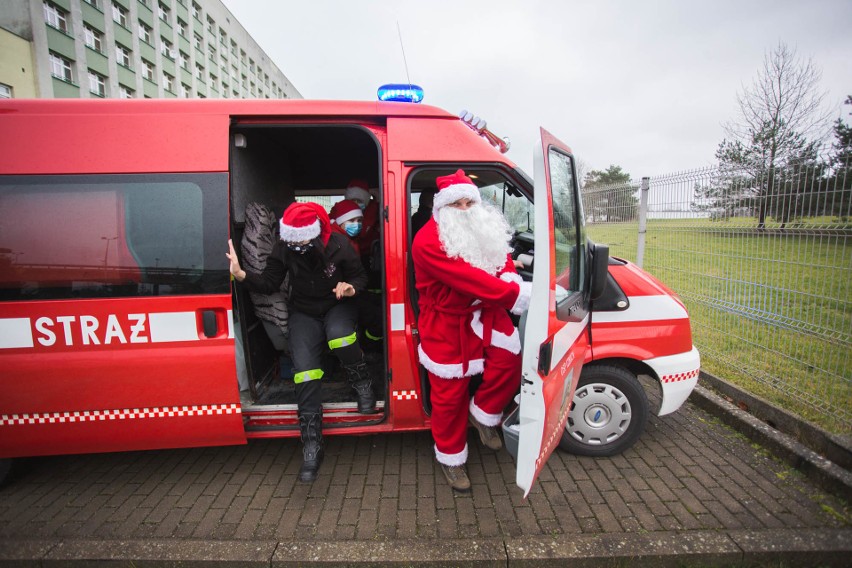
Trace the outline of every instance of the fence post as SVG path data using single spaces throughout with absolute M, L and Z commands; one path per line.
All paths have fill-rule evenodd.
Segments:
M 649 187 L 650 177 L 643 177 L 641 181 L 640 193 L 639 218 L 637 252 L 637 259 L 636 263 L 641 269 L 643 266 L 645 244 L 646 226 L 648 203 Z

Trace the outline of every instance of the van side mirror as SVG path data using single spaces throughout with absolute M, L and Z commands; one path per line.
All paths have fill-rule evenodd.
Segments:
M 609 246 L 595 243 L 590 247 L 592 259 L 591 284 L 590 296 L 592 300 L 599 298 L 603 293 L 605 289 L 608 275 L 609 253 Z

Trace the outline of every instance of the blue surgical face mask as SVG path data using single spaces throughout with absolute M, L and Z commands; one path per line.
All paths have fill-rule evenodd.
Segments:
M 346 233 L 351 237 L 355 237 L 360 233 L 362 226 L 362 222 L 355 222 L 346 224 L 345 229 Z

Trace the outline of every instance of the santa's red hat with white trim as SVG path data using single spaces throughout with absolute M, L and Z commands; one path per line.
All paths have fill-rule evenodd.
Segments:
M 370 202 L 371 196 L 369 192 L 369 186 L 366 181 L 359 179 L 352 179 L 347 185 L 344 195 L 345 199 L 360 201 L 365 205 Z
M 363 217 L 363 213 L 360 208 L 357 202 L 349 199 L 345 199 L 336 203 L 331 209 L 330 214 L 332 221 L 341 226 L 346 222 L 355 219 Z
M 321 237 L 323 244 L 327 244 L 331 233 L 330 220 L 328 214 L 323 207 L 314 203 L 301 203 L 297 202 L 292 204 L 285 210 L 280 223 L 280 240 L 287 242 L 300 242 Z
M 476 203 L 481 203 L 481 197 L 478 188 L 466 174 L 463 170 L 459 169 L 453 174 L 436 178 L 436 185 L 439 191 L 434 197 L 433 206 L 433 216 L 437 217 L 439 210 L 443 207 L 463 198 L 467 198 Z

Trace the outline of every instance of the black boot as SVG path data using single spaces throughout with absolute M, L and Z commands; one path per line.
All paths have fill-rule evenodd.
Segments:
M 363 358 L 360 362 L 350 365 L 344 365 L 350 385 L 356 391 L 358 412 L 364 414 L 370 414 L 374 412 L 375 408 L 375 396 L 372 389 L 372 383 L 366 363 Z
M 312 482 L 317 478 L 319 469 L 324 457 L 322 434 L 322 412 L 318 413 L 305 413 L 299 415 L 299 421 L 301 437 L 303 444 L 303 456 L 304 460 L 299 472 L 299 480 L 303 482 Z

